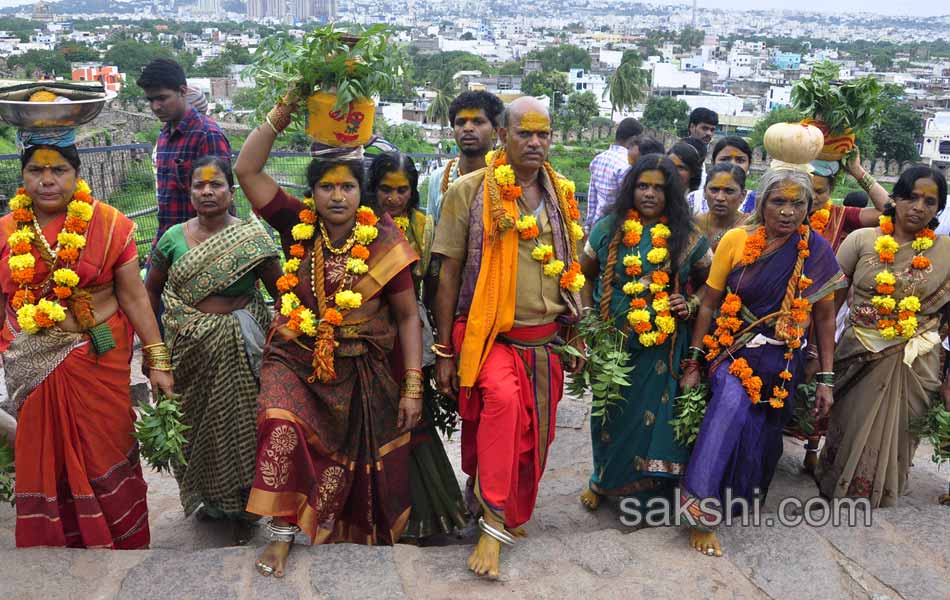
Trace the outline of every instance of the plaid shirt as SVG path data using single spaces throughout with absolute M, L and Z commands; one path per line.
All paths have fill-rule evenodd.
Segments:
M 169 227 L 183 222 L 196 215 L 190 199 L 190 174 L 192 161 L 207 155 L 215 155 L 231 161 L 231 148 L 227 139 L 213 120 L 189 107 L 180 123 L 173 130 L 168 123 L 162 129 L 155 148 L 155 160 L 158 208 L 158 227 L 153 247 Z
M 597 155 L 590 164 L 591 173 L 588 198 L 587 213 L 585 224 L 588 232 L 595 222 L 602 217 L 613 207 L 624 177 L 630 166 L 628 162 L 628 150 L 624 147 L 612 143 L 608 150 Z

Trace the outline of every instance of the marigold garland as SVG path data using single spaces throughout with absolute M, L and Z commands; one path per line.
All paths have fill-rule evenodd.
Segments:
M 875 277 L 877 295 L 872 296 L 871 303 L 878 314 L 877 329 L 884 340 L 891 340 L 897 337 L 910 338 L 915 334 L 918 327 L 917 313 L 920 309 L 920 299 L 915 295 L 911 294 L 898 301 L 893 296 L 896 290 L 896 277 L 889 271 L 888 266 L 893 263 L 900 246 L 893 237 L 894 229 L 893 219 L 883 214 L 879 219 L 879 224 L 882 234 L 875 239 L 874 248 L 883 267 Z M 934 246 L 935 234 L 931 228 L 924 228 L 916 234 L 911 246 L 916 253 L 911 262 L 911 268 L 921 271 L 930 268 L 930 260 L 921 254 Z M 895 309 L 898 313 L 894 319 Z
M 647 253 L 647 260 L 658 267 L 650 273 L 650 282 L 648 286 L 639 280 L 642 270 L 642 259 L 639 253 L 629 253 L 623 259 L 626 274 L 632 279 L 623 285 L 623 292 L 631 297 L 627 319 L 636 334 L 641 345 L 647 347 L 665 343 L 668 337 L 675 329 L 675 321 L 670 312 L 668 287 L 670 282 L 670 275 L 659 267 L 668 258 L 667 240 L 672 233 L 666 224 L 668 220 L 664 217 L 650 228 L 651 248 Z M 622 225 L 624 245 L 629 249 L 633 249 L 640 243 L 643 229 L 639 214 L 634 210 L 629 210 Z M 646 299 L 641 296 L 648 289 L 653 296 L 652 305 L 655 316 L 652 323 Z
M 88 183 L 78 178 L 73 195 L 66 208 L 67 215 L 63 227 L 57 235 L 57 244 L 54 249 L 46 241 L 32 208 L 33 201 L 26 193 L 25 188 L 19 188 L 10 203 L 14 219 L 21 226 L 9 236 L 8 241 L 11 251 L 8 262 L 13 281 L 21 288 L 14 293 L 11 303 L 16 312 L 18 324 L 23 331 L 34 334 L 66 319 L 66 307 L 60 303 L 72 297 L 80 279 L 73 268 L 78 261 L 81 251 L 86 245 L 85 233 L 94 213 L 94 202 Z M 52 261 L 51 265 L 54 301 L 42 297 L 37 304 L 35 295 L 29 288 L 34 278 L 36 260 L 32 251 L 36 241 L 43 246 Z
M 830 200 L 825 204 L 825 206 L 814 211 L 809 217 L 810 228 L 820 235 L 822 235 L 830 220 L 832 204 Z

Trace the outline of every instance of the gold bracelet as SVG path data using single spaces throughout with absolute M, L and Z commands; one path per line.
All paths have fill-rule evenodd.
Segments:
M 858 181 L 859 184 L 865 192 L 870 193 L 877 181 L 868 173 L 866 172 Z
M 280 133 L 271 120 L 269 113 L 265 118 L 265 122 L 272 130 L 276 137 L 280 135 Z
M 455 358 L 455 353 L 453 352 L 442 350 L 442 348 L 450 348 L 449 346 L 441 344 L 433 344 L 430 349 L 437 357 L 444 358 Z

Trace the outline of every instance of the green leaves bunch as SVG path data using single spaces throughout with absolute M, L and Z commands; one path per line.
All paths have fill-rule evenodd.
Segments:
M 830 135 L 841 135 L 850 127 L 856 132 L 867 128 L 877 122 L 883 107 L 881 96 L 882 88 L 874 76 L 867 76 L 844 82 L 837 80 L 840 74 L 839 67 L 830 61 L 821 61 L 814 66 L 810 77 L 801 78 L 793 87 L 791 97 L 792 107 L 828 125 Z
M 15 467 L 14 450 L 8 443 L 4 437 L 0 437 L 0 501 L 9 503 L 15 506 Z
M 631 357 L 624 349 L 627 336 L 610 322 L 603 321 L 597 313 L 591 311 L 579 322 L 577 336 L 586 341 L 586 354 L 569 344 L 563 347 L 559 352 L 586 360 L 583 370 L 571 375 L 567 385 L 568 392 L 579 397 L 589 390 L 592 394 L 592 418 L 600 418 L 603 424 L 607 423 L 609 416 L 608 409 L 623 400 L 620 389 L 631 384 L 628 376 L 635 368 L 631 363 Z
M 288 92 L 294 92 L 298 98 L 305 98 L 319 90 L 337 94 L 335 109 L 341 110 L 357 99 L 386 93 L 396 88 L 396 77 L 401 75 L 406 56 L 405 51 L 391 43 L 391 30 L 383 25 L 375 25 L 350 32 L 336 28 L 333 24 L 307 32 L 300 41 L 285 35 L 272 36 L 264 40 L 255 55 L 254 62 L 248 67 L 247 74 L 254 79 L 262 97 L 261 109 L 264 113 Z
M 705 414 L 710 392 L 708 384 L 702 383 L 686 391 L 681 395 L 675 398 L 676 417 L 669 422 L 673 428 L 675 439 L 685 446 L 691 447 L 695 444 Z
M 803 434 L 807 436 L 813 435 L 816 429 L 816 417 L 813 412 L 816 405 L 816 390 L 817 384 L 813 382 L 806 384 L 799 384 L 796 389 L 795 396 L 795 406 L 793 418 L 795 428 Z
M 181 395 L 167 397 L 159 392 L 155 405 L 140 403 L 140 418 L 136 421 L 133 436 L 139 442 L 141 455 L 153 469 L 159 472 L 171 472 L 172 466 L 185 466 L 187 462 L 184 455 L 184 448 L 187 442 L 184 432 L 191 428 L 181 422 L 183 415 L 180 408 Z
M 932 461 L 938 465 L 945 462 L 950 462 L 950 412 L 945 409 L 939 395 L 934 401 L 929 411 L 923 416 L 912 420 L 910 429 L 913 434 L 927 439 L 933 448 Z

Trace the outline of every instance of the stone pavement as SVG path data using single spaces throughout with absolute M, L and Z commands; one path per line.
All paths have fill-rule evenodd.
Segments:
M 576 498 L 589 474 L 591 457 L 586 403 L 567 398 L 560 407 L 557 434 L 527 539 L 504 551 L 501 581 L 478 580 L 464 568 L 473 537 L 441 547 L 294 546 L 285 580 L 259 577 L 252 565 L 264 542 L 260 535 L 248 547 L 228 547 L 230 536 L 227 528 L 182 517 L 174 478 L 148 472 L 152 549 L 147 551 L 102 551 L 50 549 L 13 550 L 14 509 L 0 505 L 0 599 L 250 599 L 355 598 L 364 599 L 417 598 L 534 599 L 557 598 L 689 598 L 933 600 L 950 599 L 950 508 L 937 505 L 936 498 L 946 490 L 950 470 L 937 471 L 927 446 L 919 450 L 911 476 L 911 492 L 897 508 L 874 511 L 872 527 L 756 527 L 735 525 L 721 530 L 726 556 L 718 559 L 700 555 L 687 546 L 687 530 L 669 527 L 633 530 L 620 524 L 616 507 L 605 504 L 594 514 L 583 509 Z M 765 509 L 773 511 L 782 497 L 810 498 L 816 495 L 814 483 L 799 470 L 803 453 L 798 442 L 789 439 Z M 449 454 L 458 466 L 459 447 L 457 439 L 446 442 Z

